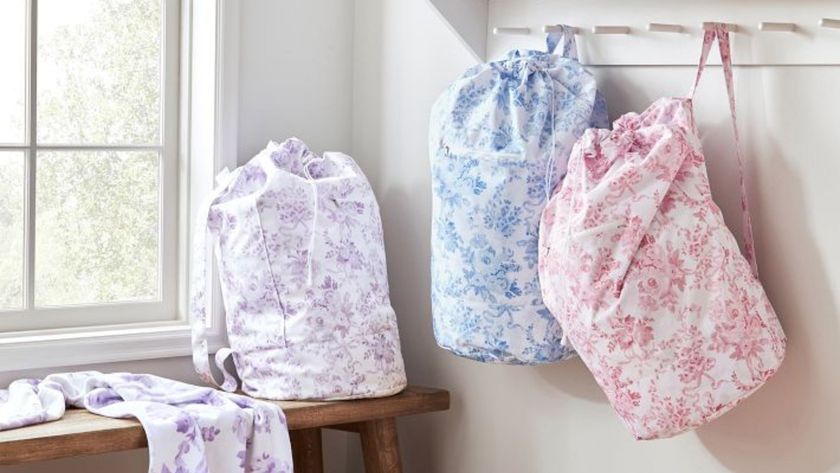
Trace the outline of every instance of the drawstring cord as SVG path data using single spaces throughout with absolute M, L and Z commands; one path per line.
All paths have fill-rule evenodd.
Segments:
M 548 71 L 543 69 L 539 70 L 546 76 L 549 85 L 551 113 L 551 127 L 552 131 L 551 138 L 551 144 L 550 153 L 548 157 L 545 174 L 546 174 L 545 188 L 546 196 L 546 202 L 550 199 L 553 188 L 553 182 L 555 166 L 556 138 L 556 103 L 554 83 L 553 79 Z
M 309 181 L 313 190 L 313 216 L 312 227 L 307 252 L 307 283 L 310 287 L 313 283 L 313 256 L 315 244 L 316 232 L 319 214 L 319 196 L 317 183 L 312 177 L 309 171 L 309 165 L 315 161 L 311 160 L 305 164 L 303 170 L 306 177 Z
M 550 94 L 552 139 L 550 154 L 547 160 L 545 173 L 546 177 L 545 186 L 546 196 L 546 200 L 550 199 L 553 188 L 553 184 L 555 168 L 556 140 L 556 116 L 557 112 L 554 80 L 551 76 L 550 72 L 542 68 L 538 71 L 543 73 L 547 81 Z M 571 58 L 576 60 L 578 56 L 574 28 L 567 25 L 557 25 L 561 30 L 549 33 L 546 39 L 547 53 L 553 54 L 558 44 L 562 41 L 562 48 L 561 57 Z
M 556 146 L 556 102 L 554 81 L 549 72 L 541 65 L 529 61 L 526 66 L 528 72 L 522 79 L 522 84 L 519 86 L 524 88 L 532 73 L 538 73 L 542 75 L 547 83 L 550 99 L 549 98 L 551 133 L 551 144 L 546 161 L 546 167 L 544 173 L 544 189 L 547 201 L 550 197 L 553 189 L 554 170 Z M 544 125 L 540 132 L 540 139 L 544 130 Z

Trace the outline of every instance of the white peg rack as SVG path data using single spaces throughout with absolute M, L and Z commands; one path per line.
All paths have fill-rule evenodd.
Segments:
M 724 0 L 680 1 L 678 7 L 667 0 L 649 0 L 629 2 L 625 0 L 588 0 L 582 4 L 579 0 L 489 0 L 487 51 L 488 59 L 498 58 L 511 48 L 544 49 L 545 34 L 559 24 L 574 26 L 581 62 L 597 66 L 696 65 L 703 30 L 713 22 L 726 23 L 731 33 L 734 64 L 745 66 L 840 66 L 840 1 L 798 0 L 794 9 L 790 2 L 733 2 Z M 713 54 L 712 65 L 718 60 Z

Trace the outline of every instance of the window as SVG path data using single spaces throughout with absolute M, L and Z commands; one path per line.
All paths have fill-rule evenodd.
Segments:
M 117 361 L 189 355 L 190 333 L 186 318 L 190 220 L 211 188 L 216 170 L 235 166 L 238 29 L 238 1 L 227 0 L 0 0 L 0 148 L 0 372 Z M 224 343 L 221 303 L 216 293 L 208 340 L 212 349 Z
M 0 163 L 0 373 L 41 368 L 189 355 L 191 348 L 186 312 L 190 230 L 193 217 L 213 186 L 213 178 L 220 168 L 236 166 L 239 1 L 235 0 L 0 0 Z M 214 292 L 213 315 L 207 337 L 212 350 L 225 340 L 220 296 Z
M 179 4 L 171 0 L 3 0 L 0 4 L 0 62 L 4 65 L 0 80 L 0 312 L 0 332 L 172 320 L 177 313 L 178 103 Z

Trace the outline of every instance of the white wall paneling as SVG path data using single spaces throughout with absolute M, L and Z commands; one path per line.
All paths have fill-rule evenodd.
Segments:
M 741 0 L 735 1 L 718 0 L 669 2 L 662 0 L 635 0 L 622 2 L 613 0 L 490 0 L 488 32 L 497 26 L 531 28 L 532 34 L 527 37 L 488 34 L 487 58 L 497 57 L 505 50 L 518 47 L 542 48 L 544 42 L 543 25 L 562 23 L 580 27 L 582 33 L 579 37 L 582 62 L 591 65 L 664 65 L 693 64 L 697 58 L 696 39 L 702 35 L 702 22 L 717 21 L 738 25 L 738 31 L 733 34 L 733 61 L 737 64 L 807 65 L 812 64 L 840 65 L 840 30 L 822 27 L 818 24 L 822 18 L 840 18 L 840 2 L 824 0 L 784 1 Z M 614 25 L 627 26 L 631 29 L 627 35 L 600 35 L 591 33 L 591 27 L 596 25 Z M 648 23 L 668 23 L 682 26 L 682 33 L 670 34 L 647 30 Z M 796 31 L 759 31 L 760 22 L 795 23 Z

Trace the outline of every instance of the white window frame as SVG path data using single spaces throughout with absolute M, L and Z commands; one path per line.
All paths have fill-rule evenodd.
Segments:
M 158 143 L 130 144 L 125 143 L 113 144 L 39 143 L 37 138 L 38 116 L 36 104 L 38 78 L 37 67 L 38 15 L 39 0 L 27 0 L 27 7 L 27 109 L 27 139 L 24 145 L 0 145 L 1 150 L 24 151 L 26 159 L 26 203 L 24 237 L 27 241 L 24 268 L 24 308 L 0 312 L 0 329 L 3 333 L 100 325 L 116 323 L 149 322 L 176 319 L 177 289 L 177 205 L 172 205 L 178 199 L 178 108 L 179 0 L 161 0 L 161 78 L 160 136 Z M 36 173 L 38 153 L 42 151 L 124 151 L 150 151 L 160 155 L 159 253 L 158 296 L 147 301 L 136 301 L 48 306 L 35 306 Z
M 190 231 L 197 208 L 213 187 L 213 177 L 220 168 L 236 166 L 236 130 L 238 86 L 238 35 L 239 9 L 237 0 L 167 0 L 166 16 L 179 15 L 181 48 L 166 47 L 164 56 L 168 66 L 180 70 L 178 87 L 166 87 L 165 101 L 177 100 L 179 105 L 165 120 L 179 124 L 167 132 L 177 132 L 177 139 L 163 140 L 176 145 L 168 152 L 177 153 L 178 160 L 170 159 L 173 169 L 168 170 L 179 177 L 173 183 L 178 200 L 177 208 L 165 213 L 161 224 L 178 228 L 178 239 L 162 240 L 163 250 L 175 255 L 171 278 L 163 281 L 162 291 L 172 291 L 171 307 L 165 308 L 166 320 L 160 320 L 161 307 L 145 307 L 147 314 L 143 315 L 143 304 L 137 304 L 140 316 L 131 323 L 113 324 L 115 310 L 123 311 L 125 307 L 119 304 L 78 307 L 69 310 L 80 311 L 76 325 L 59 327 L 48 322 L 25 331 L 0 333 L 0 372 L 14 372 L 29 369 L 182 356 L 191 353 L 190 334 L 187 312 L 189 268 Z M 214 300 L 207 338 L 213 350 L 226 342 L 218 285 L 214 285 Z M 45 310 L 67 313 L 67 308 L 37 309 L 39 313 Z

